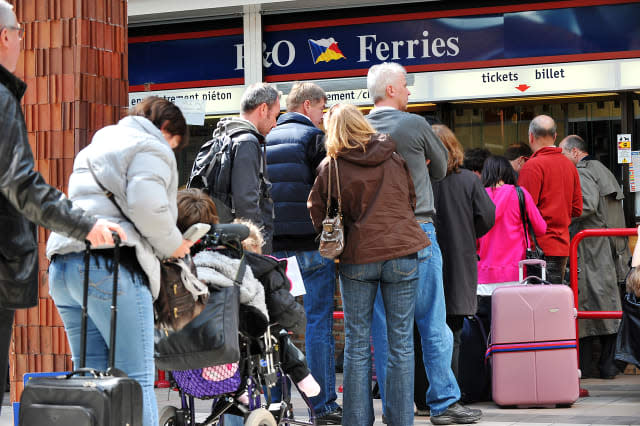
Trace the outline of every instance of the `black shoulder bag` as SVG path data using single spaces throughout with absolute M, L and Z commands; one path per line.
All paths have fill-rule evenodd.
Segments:
M 526 204 L 524 194 L 520 187 L 516 186 L 519 203 L 521 217 L 524 233 L 524 241 L 526 250 L 525 259 L 539 259 L 544 260 L 545 256 L 543 251 L 538 244 L 533 228 L 526 211 Z M 536 265 L 527 265 L 527 276 L 533 275 L 542 278 L 542 271 L 540 266 Z M 532 242 L 531 247 L 528 241 Z

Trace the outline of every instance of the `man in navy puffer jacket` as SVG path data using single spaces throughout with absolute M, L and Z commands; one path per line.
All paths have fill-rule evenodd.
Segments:
M 303 82 L 294 84 L 287 99 L 287 112 L 278 118 L 277 125 L 267 136 L 267 170 L 271 181 L 275 215 L 273 243 L 274 256 L 282 258 L 296 256 L 302 275 L 307 293 L 304 297 L 304 304 L 307 320 L 305 340 L 307 358 L 310 370 L 320 385 L 321 391 L 318 396 L 311 398 L 317 417 L 317 424 L 341 424 L 341 409 L 336 402 L 335 378 L 334 343 L 332 328 L 333 297 L 335 289 L 335 267 L 333 261 L 321 257 L 318 252 L 318 244 L 307 206 L 307 199 L 316 177 L 316 168 L 326 155 L 324 147 L 324 134 L 319 128 L 327 99 L 324 90 L 314 83 Z

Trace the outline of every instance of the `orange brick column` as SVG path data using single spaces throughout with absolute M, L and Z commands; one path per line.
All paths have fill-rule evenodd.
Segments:
M 29 85 L 23 103 L 29 141 L 35 158 L 36 168 L 50 184 L 66 193 L 75 155 L 89 143 L 94 132 L 104 126 L 117 122 L 128 104 L 127 49 L 127 0 L 9 0 L 14 4 L 18 21 L 25 27 L 24 48 L 16 74 Z M 24 372 L 64 371 L 72 369 L 70 350 L 61 320 L 49 294 L 45 245 L 50 232 L 39 228 L 40 279 L 38 307 L 16 311 L 10 359 L 11 401 L 19 400 L 23 387 L 22 382 Z

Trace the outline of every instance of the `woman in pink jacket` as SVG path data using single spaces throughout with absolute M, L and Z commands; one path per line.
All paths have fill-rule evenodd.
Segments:
M 502 285 L 518 283 L 518 262 L 524 259 L 526 250 L 524 232 L 517 191 L 515 185 L 516 181 L 514 171 L 508 160 L 501 156 L 492 156 L 485 161 L 482 173 L 483 184 L 489 196 L 496 206 L 495 215 L 495 224 L 492 229 L 478 240 L 478 286 L 477 295 L 482 296 L 490 296 L 495 288 Z M 536 236 L 541 236 L 545 234 L 547 226 L 532 198 L 525 188 L 520 187 L 525 197 L 526 211 Z

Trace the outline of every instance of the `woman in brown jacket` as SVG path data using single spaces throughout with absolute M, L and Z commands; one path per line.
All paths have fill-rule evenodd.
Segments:
M 389 425 L 402 426 L 413 424 L 413 323 L 415 295 L 418 276 L 417 252 L 430 244 L 428 238 L 418 225 L 413 212 L 416 202 L 413 183 L 404 160 L 395 152 L 396 144 L 389 136 L 376 133 L 354 105 L 335 105 L 325 117 L 327 156 L 318 168 L 318 176 L 309 195 L 308 205 L 314 226 L 319 231 L 326 213 L 329 163 L 333 157 L 337 160 L 345 236 L 345 247 L 340 259 L 339 269 L 345 322 L 344 399 L 343 425 L 372 425 L 374 421 L 370 381 L 371 362 L 370 341 L 372 310 L 379 285 L 386 310 L 389 353 L 387 367 L 385 416 Z M 332 166 L 332 206 L 337 206 L 335 168 Z

